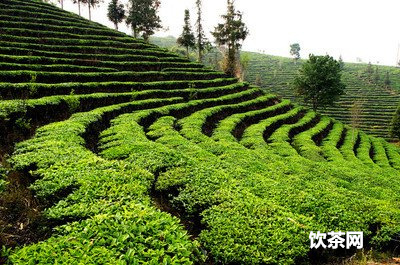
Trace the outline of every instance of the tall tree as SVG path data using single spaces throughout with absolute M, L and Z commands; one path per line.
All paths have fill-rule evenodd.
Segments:
M 242 21 L 242 14 L 240 11 L 236 11 L 234 5 L 234 0 L 227 0 L 227 13 L 221 16 L 225 22 L 219 24 L 212 33 L 214 37 L 217 44 L 225 50 L 225 58 L 226 62 L 224 65 L 224 70 L 228 75 L 235 76 L 237 72 L 237 55 L 242 45 L 242 41 L 244 41 L 248 35 L 249 32 L 246 26 Z
M 81 14 L 81 10 L 80 5 L 82 1 L 85 1 L 83 0 L 73 0 L 73 3 L 78 5 L 78 12 L 80 16 Z
M 303 64 L 299 72 L 298 76 L 294 78 L 293 85 L 295 92 L 298 96 L 302 97 L 305 103 L 311 103 L 314 111 L 316 111 L 320 107 L 324 107 L 329 105 L 333 105 L 336 100 L 344 93 L 345 86 L 341 80 L 341 64 L 328 55 L 322 56 L 317 56 L 310 54 L 308 61 Z
M 380 76 L 378 67 L 376 64 L 374 75 L 374 80 L 377 85 L 380 80 Z
M 119 4 L 119 0 L 112 0 L 109 4 L 108 8 L 108 12 L 107 15 L 110 21 L 114 23 L 116 31 L 117 29 L 118 31 L 118 24 L 122 22 L 125 17 L 125 12 L 124 5 L 120 3 Z
M 180 37 L 177 39 L 177 43 L 181 46 L 185 47 L 186 49 L 186 55 L 189 59 L 189 48 L 195 48 L 196 46 L 196 42 L 194 34 L 191 27 L 190 20 L 190 11 L 187 9 L 185 10 L 183 31 Z
M 391 123 L 390 132 L 390 136 L 394 138 L 400 139 L 400 105 L 399 105 L 394 115 Z
M 293 57 L 295 62 L 297 62 L 300 58 L 300 51 L 301 49 L 299 43 L 294 43 L 290 45 L 290 53 Z
M 127 25 L 131 27 L 133 32 L 133 36 L 137 39 L 140 34 L 146 42 L 148 41 L 150 36 L 154 34 L 156 29 L 162 29 L 161 20 L 158 15 L 158 11 L 161 4 L 159 0 L 129 0 L 129 6 L 128 15 L 126 19 Z
M 389 88 L 391 84 L 390 76 L 389 71 L 386 71 L 384 82 L 386 88 Z
M 210 44 L 210 43 L 206 37 L 204 31 L 202 23 L 202 1 L 200 0 L 196 0 L 197 15 L 196 24 L 195 23 L 196 29 L 196 44 L 198 52 L 198 61 L 201 62 L 203 61 L 203 56 L 205 51 L 209 48 Z
M 371 82 L 372 80 L 372 76 L 374 72 L 371 62 L 369 62 L 365 71 L 367 75 L 368 80 Z
M 92 10 L 90 9 L 94 8 L 93 9 L 97 7 L 102 1 L 103 3 L 103 0 L 79 0 L 81 1 L 77 3 L 80 4 L 80 2 L 81 2 L 88 5 L 89 20 L 91 20 Z

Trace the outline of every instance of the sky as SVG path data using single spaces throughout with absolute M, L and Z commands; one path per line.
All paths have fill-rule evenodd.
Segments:
M 400 1 L 396 0 L 259 0 L 236 0 L 236 9 L 243 12 L 243 19 L 249 29 L 250 34 L 243 44 L 243 50 L 289 57 L 290 43 L 299 43 L 301 48 L 300 54 L 302 58 L 307 58 L 310 53 L 321 55 L 328 54 L 336 58 L 342 57 L 345 62 L 357 62 L 359 57 L 363 62 L 369 62 L 387 65 L 396 65 L 400 41 L 399 19 Z M 156 34 L 156 36 L 179 36 L 182 30 L 184 11 L 187 7 L 191 11 L 193 25 L 195 18 L 195 0 L 161 0 L 160 15 L 164 29 Z M 203 0 L 203 8 L 204 26 L 207 34 L 212 41 L 210 32 L 221 20 L 220 16 L 226 12 L 226 0 Z M 110 27 L 114 25 L 106 19 L 107 7 L 110 0 L 104 0 L 103 4 L 94 11 L 92 19 Z M 64 9 L 78 13 L 78 7 L 72 4 L 70 0 L 64 0 Z M 131 33 L 124 23 L 120 25 L 120 30 L 127 33 Z M 87 6 L 82 6 L 82 15 L 87 18 L 88 16 Z M 119 0 L 124 4 L 128 0 Z

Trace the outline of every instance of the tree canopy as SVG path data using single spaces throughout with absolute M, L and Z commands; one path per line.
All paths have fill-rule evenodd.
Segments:
M 221 16 L 224 22 L 217 25 L 212 33 L 214 37 L 217 44 L 226 50 L 225 57 L 226 55 L 226 63 L 223 68 L 226 73 L 232 76 L 236 75 L 237 61 L 237 53 L 240 49 L 244 40 L 245 40 L 249 33 L 249 31 L 245 24 L 242 20 L 242 13 L 235 10 L 234 3 L 232 0 L 228 0 L 228 4 L 227 13 Z
M 294 58 L 296 62 L 299 58 L 300 60 L 300 49 L 301 51 L 300 45 L 299 43 L 295 43 L 290 45 L 290 53 Z
M 109 3 L 108 7 L 108 11 L 107 15 L 110 21 L 114 23 L 116 31 L 117 29 L 118 31 L 118 24 L 122 22 L 125 17 L 125 12 L 124 5 L 120 3 L 119 4 L 119 0 L 113 0 Z
M 146 42 L 148 41 L 150 36 L 154 34 L 156 30 L 161 29 L 162 27 L 160 18 L 158 14 L 158 11 L 160 7 L 160 0 L 129 0 L 129 6 L 128 15 L 126 19 L 127 25 L 131 27 L 133 32 L 133 35 L 136 39 L 140 34 Z
M 179 38 L 177 39 L 177 43 L 181 46 L 185 47 L 186 49 L 186 55 L 189 59 L 189 48 L 195 48 L 196 46 L 196 40 L 190 24 L 190 12 L 187 8 L 185 11 L 184 22 L 183 31 Z
M 315 111 L 320 107 L 325 107 L 329 105 L 333 105 L 335 101 L 337 101 L 340 95 L 344 94 L 345 86 L 341 80 L 341 74 L 342 68 L 339 62 L 328 55 L 324 56 L 316 56 L 310 53 L 309 60 L 302 65 L 298 75 L 293 81 L 293 85 L 296 95 L 302 97 L 305 103 L 311 103 L 314 111 Z

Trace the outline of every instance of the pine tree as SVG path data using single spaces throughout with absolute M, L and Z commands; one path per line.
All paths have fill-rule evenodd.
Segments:
M 161 24 L 161 20 L 157 13 L 159 9 L 161 4 L 159 0 L 129 0 L 129 6 L 128 15 L 126 21 L 127 25 L 131 27 L 133 32 L 133 37 L 138 38 L 140 34 L 146 42 L 148 41 L 150 36 L 154 34 L 156 30 L 162 28 Z
M 237 72 L 237 55 L 242 45 L 241 42 L 245 40 L 249 32 L 246 26 L 242 21 L 242 14 L 240 11 L 236 11 L 235 9 L 233 0 L 227 0 L 227 14 L 220 16 L 223 18 L 224 22 L 215 27 L 215 31 L 211 33 L 215 38 L 216 42 L 221 48 L 225 49 L 225 62 L 223 66 L 224 70 L 228 75 L 235 76 Z
M 123 4 L 119 3 L 119 0 L 112 0 L 109 4 L 108 9 L 108 11 L 107 15 L 110 21 L 114 23 L 116 31 L 117 29 L 118 31 L 118 24 L 122 22 L 122 21 L 125 17 L 125 12 Z
M 203 61 L 203 55 L 206 50 L 209 49 L 210 45 L 211 45 L 205 35 L 202 23 L 202 1 L 200 0 L 196 0 L 197 14 L 197 18 L 195 26 L 196 26 L 196 44 L 198 52 L 198 61 L 201 62 Z
M 196 46 L 196 44 L 195 37 L 190 24 L 190 12 L 187 8 L 185 11 L 184 22 L 183 31 L 181 35 L 177 40 L 177 43 L 181 46 L 185 47 L 186 49 L 186 55 L 189 59 L 189 48 L 195 48 Z

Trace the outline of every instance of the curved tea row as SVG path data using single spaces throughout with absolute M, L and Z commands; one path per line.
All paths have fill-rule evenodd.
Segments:
M 379 66 L 379 72 L 380 78 L 377 83 L 365 74 L 367 68 L 367 64 L 356 64 L 346 63 L 344 68 L 342 77 L 343 81 L 346 85 L 346 93 L 342 95 L 337 103 L 334 107 L 328 107 L 321 111 L 325 114 L 335 118 L 340 121 L 350 125 L 355 123 L 359 124 L 359 128 L 373 135 L 389 139 L 389 125 L 400 101 L 399 84 L 399 71 L 396 67 Z M 289 85 L 294 78 L 302 62 L 294 63 L 292 59 L 252 53 L 250 55 L 251 61 L 246 75 L 246 79 L 252 82 L 261 82 L 261 86 L 271 93 L 275 93 L 279 95 L 297 102 L 301 102 L 295 96 Z M 352 117 L 352 109 L 356 101 L 360 106 L 358 117 Z M 386 71 L 389 73 L 391 84 L 388 88 L 384 83 Z

